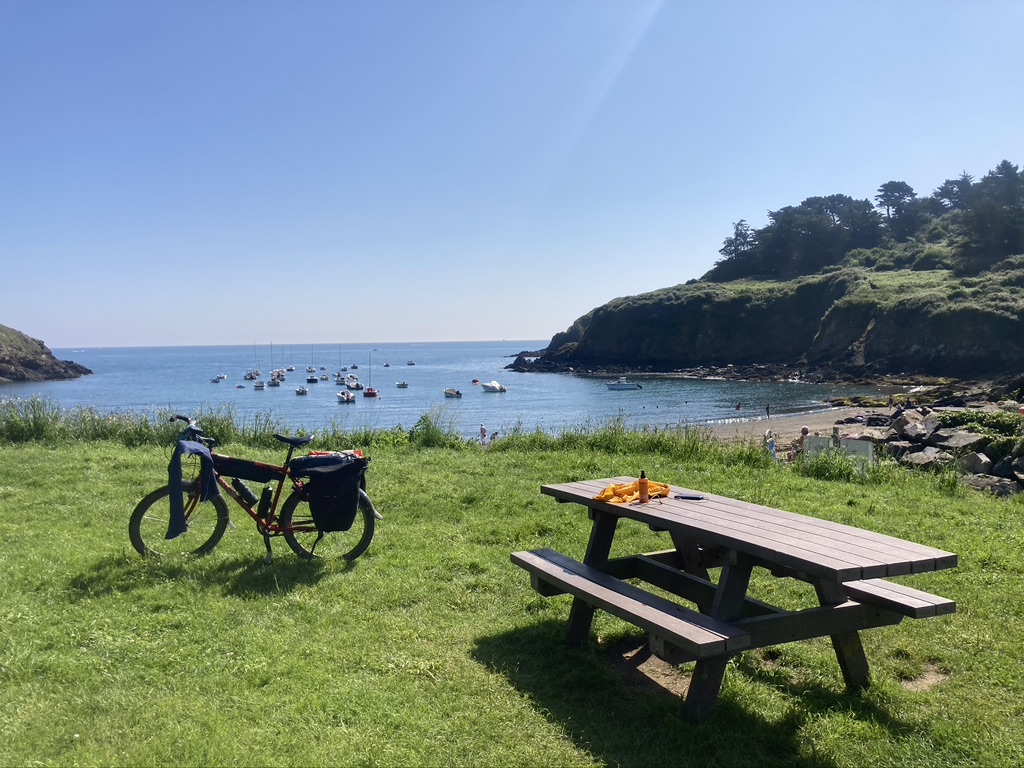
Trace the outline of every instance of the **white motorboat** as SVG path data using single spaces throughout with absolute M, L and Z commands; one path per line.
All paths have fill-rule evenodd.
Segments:
M 642 389 L 641 385 L 635 382 L 628 381 L 626 377 L 623 376 L 611 382 L 607 382 L 607 387 L 612 390 L 627 390 Z
M 357 374 L 349 373 L 345 378 L 344 382 L 346 387 L 351 390 L 359 390 L 363 389 L 363 385 L 361 383 Z
M 253 386 L 255 390 L 263 390 L 265 387 L 265 382 L 261 380 L 257 380 L 254 384 Z
M 303 386 L 300 385 L 296 390 L 296 394 L 299 395 L 308 395 L 308 391 L 307 387 Z
M 400 381 L 396 383 L 396 387 L 399 388 L 403 389 L 408 388 L 408 383 L 404 381 Z
M 461 398 L 463 394 L 459 390 L 452 388 L 446 388 L 444 391 L 444 396 L 447 398 Z
M 481 383 L 482 391 L 489 392 L 502 393 L 507 392 L 507 388 L 493 379 L 490 383 Z
M 351 392 L 347 390 L 343 390 L 336 393 L 338 398 L 338 401 L 342 403 L 351 403 L 355 402 L 356 398 Z

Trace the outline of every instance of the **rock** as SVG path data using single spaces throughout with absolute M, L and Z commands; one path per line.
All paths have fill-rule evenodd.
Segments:
M 929 445 L 953 451 L 972 451 L 988 442 L 988 438 L 982 435 L 965 431 L 961 431 L 955 428 L 942 428 L 934 431 L 927 440 Z
M 854 439 L 862 439 L 877 444 L 886 442 L 897 435 L 894 429 L 888 428 L 883 429 L 871 428 L 865 428 L 853 431 L 849 436 Z
M 957 466 L 965 472 L 976 475 L 988 475 L 992 474 L 993 462 L 985 454 L 976 452 L 965 455 L 957 460 Z
M 903 438 L 912 442 L 925 443 L 931 435 L 932 430 L 925 426 L 923 420 L 919 421 L 913 421 L 907 424 L 901 429 L 897 429 L 898 434 Z
M 954 457 L 950 454 L 935 447 L 927 447 L 920 451 L 903 455 L 900 460 L 904 464 L 912 466 L 919 469 L 930 469 L 947 465 L 952 462 Z
M 994 464 L 989 474 L 1004 478 L 1012 479 L 1014 477 L 1012 467 L 1014 461 L 1013 457 L 1008 456 L 1001 459 Z
M 890 440 L 884 444 L 883 448 L 887 455 L 897 458 L 907 453 L 920 450 L 920 445 L 908 441 Z
M 995 495 L 999 497 L 1007 497 L 1015 495 L 1022 491 L 1022 487 L 1018 482 L 991 475 L 981 474 L 969 475 L 964 477 L 963 482 L 967 485 L 981 491 L 990 491 Z

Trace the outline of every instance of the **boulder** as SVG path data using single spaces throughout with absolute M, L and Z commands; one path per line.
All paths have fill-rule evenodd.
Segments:
M 849 436 L 854 439 L 860 439 L 867 440 L 875 444 L 884 443 L 896 436 L 895 430 L 887 427 L 883 429 L 877 428 L 866 427 L 861 429 L 852 431 Z
M 963 480 L 965 484 L 975 489 L 982 491 L 990 491 L 995 495 L 999 497 L 1007 497 L 1015 495 L 1022 491 L 1022 486 L 1016 481 L 990 475 L 982 474 L 977 474 L 973 475 L 966 475 Z
M 931 433 L 927 440 L 929 445 L 952 451 L 973 451 L 988 442 L 988 438 L 982 435 L 966 431 L 962 431 L 955 428 L 940 428 Z
M 906 424 L 901 428 L 897 428 L 897 432 L 903 439 L 918 443 L 925 443 L 931 435 L 932 430 L 926 427 L 923 420 L 912 421 Z
M 976 475 L 992 475 L 993 462 L 983 453 L 974 452 L 961 457 L 957 461 L 957 466 L 965 472 Z
M 994 464 L 989 474 L 1004 478 L 1013 479 L 1014 475 L 1013 476 L 1012 466 L 1015 460 L 1011 457 L 1008 456 L 1001 459 Z
M 929 446 L 920 451 L 906 454 L 901 457 L 900 461 L 905 464 L 920 469 L 931 469 L 947 465 L 952 462 L 954 457 L 950 454 L 937 448 Z
M 896 440 L 890 440 L 883 445 L 884 449 L 887 455 L 894 457 L 899 457 L 907 453 L 918 451 L 922 448 L 919 444 L 912 443 L 908 441 Z

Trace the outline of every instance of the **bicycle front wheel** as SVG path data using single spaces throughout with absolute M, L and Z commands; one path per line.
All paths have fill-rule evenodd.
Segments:
M 279 521 L 284 531 L 284 537 L 290 548 L 302 559 L 312 558 L 354 560 L 366 551 L 372 540 L 375 529 L 375 519 L 372 507 L 361 502 L 350 530 L 327 533 L 318 541 L 319 532 L 316 528 L 308 504 L 294 490 L 283 503 Z
M 223 498 L 218 496 L 190 508 L 191 497 L 188 491 L 183 492 L 183 500 L 186 510 L 188 529 L 185 533 L 171 540 L 166 540 L 171 511 L 169 486 L 165 486 L 152 492 L 141 500 L 133 512 L 129 522 L 129 536 L 134 549 L 143 557 L 193 556 L 206 555 L 217 545 L 224 534 L 229 523 L 228 507 Z

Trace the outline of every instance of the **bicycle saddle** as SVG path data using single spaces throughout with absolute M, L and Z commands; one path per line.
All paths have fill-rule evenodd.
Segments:
M 274 437 L 278 440 L 294 448 L 301 448 L 309 444 L 314 439 L 313 435 L 302 437 L 290 437 L 274 433 Z

